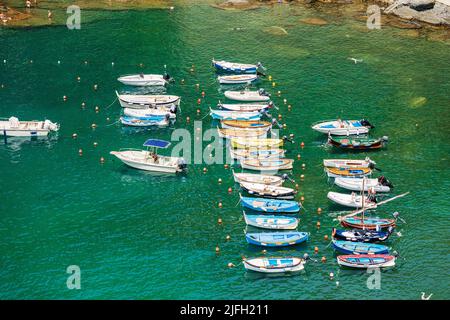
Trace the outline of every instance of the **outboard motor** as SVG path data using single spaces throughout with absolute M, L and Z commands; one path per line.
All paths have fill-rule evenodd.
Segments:
M 168 122 L 170 119 L 170 114 L 168 113 L 165 114 L 165 118 Z
M 163 76 L 163 79 L 169 82 L 173 82 L 175 80 L 167 73 L 166 72 Z
M 178 168 L 181 170 L 185 170 L 187 168 L 187 164 L 184 158 L 179 158 L 178 163 Z
M 385 142 L 389 141 L 388 140 L 388 136 L 384 136 L 380 139 L 383 140 Z
M 371 128 L 375 128 L 374 127 L 367 119 L 362 119 L 360 122 L 361 125 L 365 127 Z
M 306 261 L 310 259 L 309 255 L 306 253 L 303 255 L 303 259 Z
M 392 226 L 390 226 L 387 231 L 387 232 L 389 235 L 392 234 L 392 233 L 394 229 Z
M 174 103 L 170 108 L 170 112 L 174 114 L 177 114 L 178 109 L 176 105 Z

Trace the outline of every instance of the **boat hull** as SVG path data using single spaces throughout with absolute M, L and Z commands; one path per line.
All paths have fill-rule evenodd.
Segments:
M 333 181 L 336 185 L 347 190 L 356 191 L 361 191 L 364 184 L 364 191 L 373 190 L 377 192 L 390 192 L 390 187 L 379 184 L 378 179 L 365 179 L 363 184 L 363 179 L 357 178 L 346 178 L 338 177 Z
M 268 247 L 282 247 L 295 245 L 299 244 L 308 240 L 308 233 L 304 232 L 296 232 L 293 231 L 289 232 L 264 233 L 247 233 L 245 236 L 248 243 L 254 245 Z
M 255 227 L 264 229 L 277 230 L 294 230 L 297 228 L 299 221 L 298 219 L 293 217 L 282 216 L 266 215 L 268 216 L 260 215 L 248 215 L 244 213 L 244 218 L 247 225 Z
M 246 270 L 263 273 L 287 273 L 296 272 L 300 271 L 304 269 L 304 262 L 302 259 L 293 257 L 262 257 L 260 258 L 247 259 L 243 261 L 244 266 Z
M 356 167 L 350 168 L 325 167 L 324 169 L 328 176 L 328 177 L 335 178 L 340 177 L 359 178 L 368 176 L 372 174 L 372 170 L 368 168 L 361 167 L 361 168 Z
M 299 203 L 295 201 L 283 200 L 274 200 L 261 198 L 257 198 L 241 197 L 241 202 L 242 206 L 255 211 L 269 213 L 296 213 L 300 211 L 300 207 Z
M 234 178 L 235 182 L 242 183 L 242 182 L 253 183 L 259 183 L 269 185 L 277 186 L 281 186 L 283 182 L 284 181 L 282 177 L 267 175 L 263 175 L 244 173 L 233 173 Z
M 161 163 L 153 163 L 147 160 L 149 153 L 145 151 L 131 151 L 138 156 L 132 157 L 133 153 L 130 154 L 130 151 L 126 151 L 120 152 L 113 151 L 109 153 L 115 156 L 125 164 L 130 167 L 141 170 L 147 171 L 167 173 L 173 173 L 182 172 L 183 170 L 178 163 L 179 158 L 175 158 L 169 163 L 165 163 L 165 161 L 161 161 L 168 158 L 166 157 L 159 156 L 161 162 Z
M 374 268 L 376 267 L 381 268 L 391 267 L 395 266 L 395 262 L 396 258 L 394 256 L 384 255 L 375 255 L 373 254 L 367 255 L 341 255 L 337 257 L 337 261 L 339 265 L 345 267 L 361 269 Z
M 327 198 L 332 201 L 340 205 L 355 208 L 362 208 L 363 200 L 362 202 L 362 197 L 359 195 L 355 195 L 353 198 L 351 195 L 334 192 L 330 192 L 327 194 Z M 376 208 L 377 207 L 375 202 L 371 201 L 366 197 L 364 197 L 364 207 Z
M 255 91 L 225 91 L 224 94 L 227 99 L 238 101 L 253 102 L 270 101 L 270 97 L 266 95 L 262 95 Z
M 377 244 L 367 243 L 357 243 L 349 241 L 334 240 L 332 241 L 334 249 L 342 253 L 347 254 L 388 254 L 389 250 L 387 246 Z

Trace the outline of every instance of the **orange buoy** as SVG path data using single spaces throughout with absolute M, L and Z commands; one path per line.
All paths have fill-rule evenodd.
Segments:
M 95 129 L 97 126 L 94 122 L 91 126 L 92 129 Z
M 267 252 L 266 248 L 265 250 L 264 248 L 262 251 L 263 254 L 266 254 Z
M 197 104 L 200 105 L 201 104 L 201 100 L 200 97 L 197 101 Z
M 218 205 L 219 208 L 222 208 L 223 206 L 221 202 L 219 202 Z
M 205 166 L 203 169 L 204 174 L 205 173 L 207 172 L 207 168 Z
M 218 180 L 219 185 L 220 184 L 222 183 L 222 179 L 220 177 Z
M 285 124 L 282 125 L 283 129 L 286 129 L 287 125 Z
M 204 96 L 205 98 L 205 92 L 203 90 L 201 94 L 203 98 Z
M 197 115 L 199 115 L 201 111 L 200 109 L 197 109 Z
M 325 241 L 328 241 L 329 238 L 328 235 L 325 235 L 324 238 Z
M 218 223 L 219 225 L 223 223 L 222 219 L 220 218 L 218 218 Z
M 299 185 L 297 184 L 295 184 L 295 189 L 299 190 L 297 189 L 299 189 Z
M 324 255 L 321 259 L 321 262 L 324 263 L 325 263 L 327 259 L 326 258 Z
M 224 168 L 227 169 L 229 168 L 229 165 L 228 164 L 224 164 Z
M 232 193 L 232 188 L 230 186 L 228 189 L 228 193 Z
M 102 165 L 105 161 L 105 158 L 103 157 L 100 158 L 100 162 Z
M 304 196 L 301 196 L 300 200 L 302 201 L 300 202 L 304 202 L 305 199 Z
M 320 228 L 321 224 L 319 220 L 316 224 L 317 228 Z
M 301 159 L 301 155 L 299 153 L 297 156 L 298 161 L 299 160 Z
M 314 248 L 314 252 L 317 253 L 318 253 L 319 249 L 317 246 L 315 247 Z
M 270 74 L 268 77 L 269 82 L 270 81 L 272 81 L 272 76 Z
M 274 82 L 272 82 L 272 87 L 275 87 L 276 85 L 276 83 Z
M 67 99 L 68 99 L 66 95 L 63 96 L 63 101 L 67 101 Z
M 230 262 L 230 264 L 229 262 L 227 266 L 230 268 L 236 267 L 235 266 L 234 264 Z
M 282 119 L 282 115 L 280 113 L 278 116 L 279 121 L 280 120 Z
M 73 139 L 76 139 L 77 138 L 77 134 L 75 133 L 73 133 L 72 136 Z
M 303 180 L 305 176 L 304 175 L 303 173 L 302 175 L 300 175 L 301 180 Z
M 303 148 L 305 146 L 304 142 L 301 142 L 300 146 Z
M 80 156 L 83 154 L 83 150 L 81 149 L 79 149 L 78 152 Z
M 217 253 L 221 252 L 220 251 L 220 250 L 219 246 L 216 246 L 215 251 Z

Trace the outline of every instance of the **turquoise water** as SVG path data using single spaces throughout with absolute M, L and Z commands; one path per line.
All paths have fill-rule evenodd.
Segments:
M 13 141 L 0 145 L 1 181 L 0 216 L 0 297 L 4 299 L 302 299 L 419 299 L 421 292 L 434 293 L 433 298 L 448 299 L 449 225 L 448 117 L 450 72 L 448 44 L 403 36 L 401 31 L 387 28 L 367 33 L 363 24 L 340 17 L 323 27 L 298 24 L 300 18 L 321 13 L 300 7 L 278 6 L 247 12 L 226 12 L 204 5 L 165 10 L 107 12 L 89 11 L 80 31 L 70 31 L 63 27 L 1 30 L 0 62 L 7 58 L 7 64 L 0 64 L 0 116 L 14 115 L 22 119 L 40 119 L 45 117 L 62 124 L 56 138 L 40 141 Z M 286 134 L 295 133 L 295 144 L 287 146 L 291 158 L 303 157 L 295 162 L 293 174 L 305 199 L 299 230 L 312 232 L 309 243 L 280 251 L 284 254 L 300 256 L 307 252 L 316 260 L 326 256 L 327 262 L 308 263 L 305 272 L 295 276 L 267 277 L 245 272 L 240 257 L 260 255 L 261 251 L 247 245 L 243 235 L 244 223 L 230 169 L 217 165 L 208 166 L 208 173 L 201 172 L 206 165 L 191 165 L 186 176 L 157 176 L 127 168 L 109 155 L 109 151 L 124 147 L 138 147 L 149 137 L 168 139 L 175 127 L 193 129 L 193 120 L 200 120 L 222 96 L 210 66 L 211 57 L 248 62 L 263 61 L 276 83 L 275 89 L 267 79 L 259 85 L 282 95 L 274 98 L 287 125 Z M 329 203 L 325 193 L 337 189 L 328 184 L 320 165 L 324 157 L 365 157 L 331 150 L 322 146 L 326 139 L 309 128 L 314 121 L 338 117 L 366 118 L 376 125 L 374 136 L 388 135 L 390 140 L 388 147 L 370 155 L 396 187 L 394 193 L 411 192 L 409 196 L 385 205 L 377 211 L 385 217 L 398 210 L 407 223 L 401 225 L 387 244 L 400 253 L 396 269 L 382 271 L 381 290 L 369 290 L 366 285 L 368 274 L 362 271 L 340 270 L 325 235 L 330 233 L 340 208 Z M 168 91 L 182 96 L 182 113 L 173 128 L 140 132 L 126 130 L 116 123 L 120 112 L 118 104 L 108 107 L 114 100 L 114 90 L 123 88 L 115 80 L 120 74 L 137 72 L 142 62 L 147 72 L 160 72 L 164 63 L 177 81 Z M 81 290 L 68 290 L 66 269 L 70 264 L 81 267 Z M 264 27 L 284 26 L 289 34 L 282 36 L 263 32 Z M 201 90 L 206 92 L 199 115 L 195 115 Z M 207 116 L 203 121 L 204 129 L 213 126 Z M 355 64 L 347 57 L 363 58 L 363 63 Z M 293 106 L 291 112 L 283 102 L 284 98 Z M 330 271 L 336 275 L 334 281 L 328 278 Z M 219 255 L 214 252 L 217 245 L 222 249 Z M 316 211 L 319 206 L 324 210 L 319 216 Z M 231 261 L 237 268 L 226 268 Z M 223 219 L 223 225 L 216 224 L 219 217 Z M 195 73 L 188 71 L 194 64 Z

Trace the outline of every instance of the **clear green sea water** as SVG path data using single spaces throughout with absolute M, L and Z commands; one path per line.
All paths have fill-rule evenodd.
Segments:
M 402 31 L 386 28 L 368 33 L 363 23 L 341 18 L 321 27 L 299 24 L 298 19 L 321 14 L 302 7 L 276 6 L 248 12 L 228 12 L 201 5 L 178 7 L 173 11 L 161 10 L 109 12 L 86 11 L 81 31 L 71 31 L 62 26 L 24 29 L 0 29 L 0 116 L 30 119 L 48 118 L 62 124 L 57 138 L 39 142 L 14 140 L 0 146 L 0 299 L 399 299 L 419 299 L 422 290 L 437 299 L 450 299 L 448 274 L 449 252 L 449 221 L 448 120 L 450 83 L 449 44 L 408 37 Z M 173 128 L 134 133 L 114 123 L 121 113 L 118 104 L 106 108 L 115 99 L 114 90 L 123 88 L 115 79 L 121 74 L 138 72 L 137 64 L 144 63 L 146 72 L 161 72 L 163 64 L 178 81 L 167 90 L 182 97 L 182 112 L 174 128 L 193 128 L 193 120 L 200 120 L 221 96 L 209 61 L 213 58 L 250 62 L 263 61 L 276 83 L 275 89 L 267 79 L 259 85 L 283 95 L 274 98 L 287 125 L 286 134 L 295 133 L 295 144 L 287 146 L 290 157 L 303 156 L 295 162 L 293 174 L 305 199 L 299 230 L 311 232 L 310 243 L 279 251 L 283 254 L 300 256 L 307 252 L 316 259 L 326 257 L 327 263 L 309 263 L 305 272 L 295 276 L 266 277 L 245 272 L 240 257 L 260 255 L 261 251 L 247 245 L 243 235 L 244 224 L 231 171 L 220 165 L 209 166 L 206 175 L 201 171 L 205 165 L 191 165 L 186 176 L 156 176 L 128 168 L 110 156 L 109 151 L 124 147 L 139 147 L 149 136 L 169 140 Z M 382 272 L 381 290 L 369 290 L 366 285 L 368 274 L 362 271 L 340 270 L 325 235 L 330 234 L 339 208 L 330 204 L 326 197 L 328 190 L 338 190 L 327 182 L 320 165 L 325 157 L 366 157 L 323 148 L 325 138 L 309 129 L 312 122 L 340 116 L 350 118 L 368 117 L 376 126 L 373 135 L 390 137 L 388 148 L 370 154 L 396 186 L 395 193 L 411 191 L 409 196 L 385 205 L 377 211 L 385 217 L 398 210 L 408 224 L 401 224 L 387 245 L 400 253 L 397 268 Z M 81 267 L 81 290 L 68 290 L 66 269 L 70 264 Z M 262 30 L 273 25 L 285 27 L 288 35 L 273 35 Z M 201 90 L 206 92 L 199 117 L 195 114 Z M 213 126 L 207 116 L 203 121 L 204 129 Z M 348 57 L 362 58 L 363 62 L 355 65 Z M 292 105 L 292 112 L 283 103 L 284 98 Z M 334 281 L 328 278 L 330 271 L 336 275 Z M 219 255 L 214 252 L 217 245 L 222 249 Z M 319 206 L 324 210 L 319 216 L 316 211 Z M 237 268 L 226 268 L 231 261 Z M 223 219 L 223 225 L 216 224 L 219 217 Z M 319 254 L 312 253 L 315 246 L 319 248 Z M 230 186 L 234 189 L 231 195 L 226 191 Z M 188 71 L 194 63 L 195 73 Z M 91 130 L 92 122 L 99 126 Z M 107 159 L 102 166 L 100 157 Z

